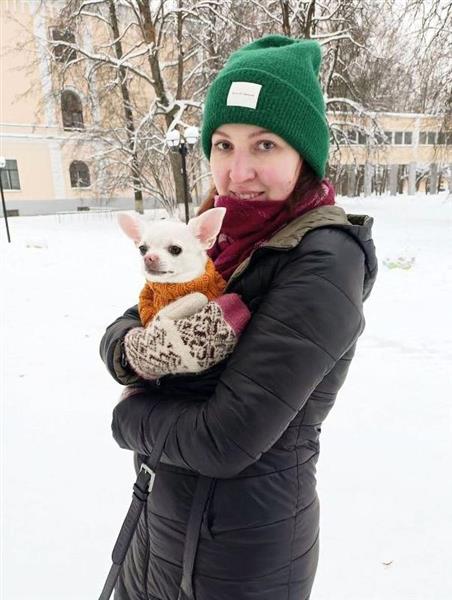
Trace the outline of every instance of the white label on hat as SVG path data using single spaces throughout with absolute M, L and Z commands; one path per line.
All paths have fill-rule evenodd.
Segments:
M 227 105 L 232 106 L 240 106 L 255 109 L 257 104 L 262 85 L 249 82 L 232 82 L 227 99 Z

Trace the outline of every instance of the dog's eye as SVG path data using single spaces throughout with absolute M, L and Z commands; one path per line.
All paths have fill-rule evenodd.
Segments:
M 172 255 L 176 256 L 180 254 L 182 252 L 182 248 L 180 246 L 174 245 L 172 245 L 168 247 L 168 252 Z
M 143 256 L 145 255 L 149 247 L 143 244 L 144 245 L 140 245 L 138 248 L 140 252 Z

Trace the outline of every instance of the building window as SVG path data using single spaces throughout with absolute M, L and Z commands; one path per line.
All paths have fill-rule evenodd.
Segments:
M 346 133 L 348 143 L 350 144 L 354 144 L 358 143 L 358 134 L 357 130 L 353 129 L 348 129 Z
M 384 143 L 388 144 L 392 144 L 392 133 L 394 132 L 388 131 L 384 131 Z
M 451 145 L 452 143 L 452 132 L 442 131 L 438 132 L 437 143 L 439 145 Z
M 89 169 L 86 163 L 82 161 L 73 161 L 70 165 L 70 179 L 72 188 L 85 188 L 91 186 Z
M 403 132 L 394 132 L 394 143 L 395 145 L 399 145 L 403 144 Z
M 358 144 L 362 145 L 366 145 L 368 136 L 364 133 L 362 132 L 358 132 Z
M 435 145 L 436 141 L 436 132 L 428 132 L 427 137 L 427 144 L 431 145 Z
M 422 144 L 428 144 L 433 147 L 436 143 L 436 131 L 421 131 L 419 134 L 419 143 Z M 438 144 L 442 143 L 438 141 Z
M 17 161 L 13 159 L 7 159 L 5 167 L 1 169 L 1 179 L 2 185 L 4 190 L 20 190 L 20 182 L 19 178 L 18 171 Z
M 346 143 L 346 139 L 344 131 L 337 129 L 335 132 L 337 142 L 342 145 Z
M 76 50 L 68 47 L 62 44 L 53 45 L 53 55 L 56 61 L 61 62 L 67 63 L 75 60 L 77 56 Z M 67 30 L 60 30 L 55 28 L 51 30 L 51 36 L 53 41 L 61 41 L 73 44 L 75 44 L 75 35 L 71 31 Z
M 79 129 L 84 128 L 83 114 L 81 101 L 78 95 L 74 92 L 67 90 L 62 93 L 61 100 L 61 105 L 63 124 L 64 130 Z
M 407 145 L 411 145 L 412 143 L 412 132 L 404 132 L 404 144 Z
M 377 130 L 374 133 L 374 140 L 372 140 L 372 143 L 374 143 L 378 145 L 382 145 L 390 143 L 391 139 L 387 137 L 391 135 L 391 132 L 381 132 Z

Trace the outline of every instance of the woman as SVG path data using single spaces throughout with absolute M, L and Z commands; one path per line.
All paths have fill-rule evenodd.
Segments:
M 132 390 L 114 409 L 113 434 L 120 446 L 134 451 L 144 463 L 165 424 L 171 423 L 155 480 L 116 588 L 116 600 L 304 600 L 310 597 L 318 559 L 319 508 L 315 477 L 321 425 L 330 410 L 343 383 L 365 322 L 361 306 L 374 284 L 377 266 L 371 234 L 372 218 L 346 215 L 334 202 L 333 186 L 323 179 L 329 139 L 323 98 L 318 80 L 321 57 L 319 44 L 310 40 L 292 40 L 282 36 L 266 36 L 233 54 L 208 91 L 202 130 L 203 149 L 210 161 L 215 191 L 200 210 L 216 205 L 228 207 L 221 233 L 210 255 L 228 283 L 226 293 L 237 293 L 253 314 L 231 357 L 198 375 L 171 375 Z M 123 384 L 138 380 L 123 350 L 125 333 L 140 324 L 135 306 L 106 330 L 100 352 L 112 375 Z

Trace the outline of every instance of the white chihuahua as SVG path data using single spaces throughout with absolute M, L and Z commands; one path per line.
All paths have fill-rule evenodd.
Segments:
M 212 247 L 220 230 L 226 210 L 223 206 L 205 211 L 200 215 L 191 219 L 188 224 L 174 220 L 152 221 L 126 214 L 120 214 L 118 218 L 121 228 L 134 242 L 142 257 L 142 269 L 147 282 L 140 295 L 139 311 L 143 325 L 147 325 L 159 310 L 171 302 L 173 319 L 177 315 L 187 316 L 196 312 L 208 301 L 220 296 L 227 284 L 215 269 L 213 263 L 208 257 L 206 250 Z M 187 294 L 191 296 L 183 302 L 173 302 Z

